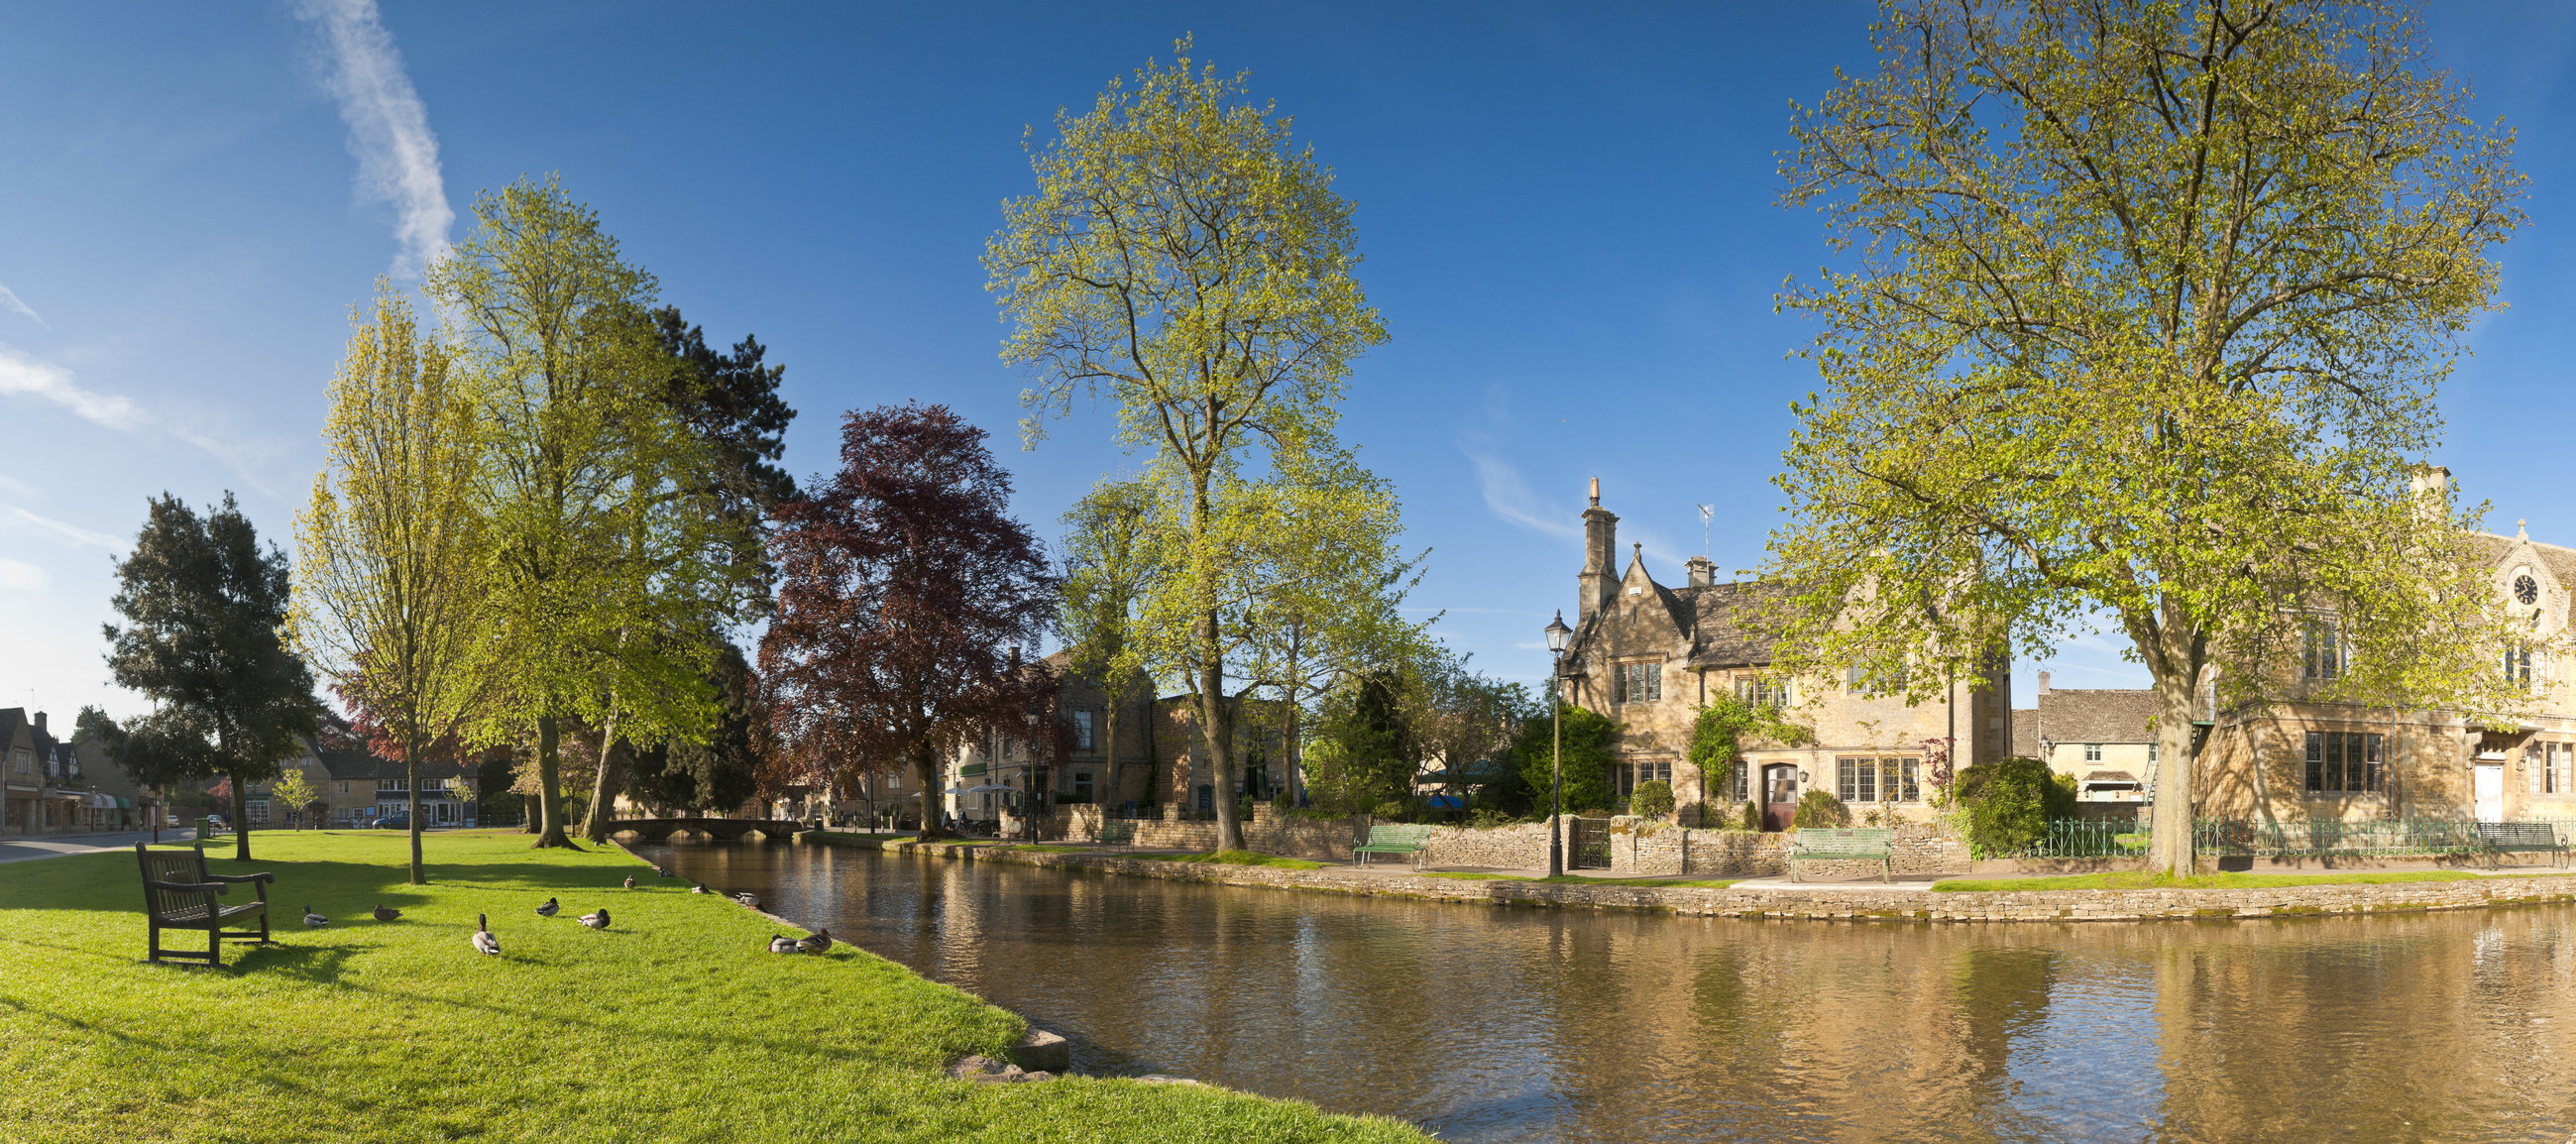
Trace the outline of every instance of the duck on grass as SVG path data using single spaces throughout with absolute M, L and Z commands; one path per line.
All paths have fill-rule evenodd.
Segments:
M 764 948 L 776 922 L 668 880 L 625 891 L 622 878 L 645 869 L 620 851 L 529 850 L 518 832 L 447 831 L 423 838 L 430 886 L 407 886 L 408 839 L 399 833 L 263 833 L 260 862 L 213 861 L 220 873 L 272 871 L 287 901 L 362 919 L 374 903 L 401 911 L 402 923 L 283 929 L 224 968 L 147 963 L 131 852 L 83 855 L 10 865 L 0 888 L 0 1063 L 47 1080 L 0 1095 L 9 1140 L 171 1139 L 304 1140 L 1160 1140 L 1424 1140 L 1398 1122 L 1330 1117 L 1309 1106 L 1198 1087 L 1076 1076 L 1041 1084 L 977 1085 L 946 1073 L 969 1054 L 1000 1058 L 1027 1030 L 1019 1017 L 838 942 L 823 956 L 772 957 Z M 618 894 L 615 924 L 602 933 L 529 912 L 549 895 L 585 909 Z

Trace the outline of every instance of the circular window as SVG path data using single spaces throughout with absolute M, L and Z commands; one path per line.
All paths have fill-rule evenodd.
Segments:
M 2523 605 L 2531 605 L 2536 603 L 2539 595 L 2538 585 L 2532 576 L 2524 573 L 2516 577 L 2513 584 L 2513 590 L 2516 600 Z

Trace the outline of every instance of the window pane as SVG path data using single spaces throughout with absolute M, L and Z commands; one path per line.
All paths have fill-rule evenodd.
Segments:
M 2312 731 L 2306 734 L 2306 789 L 2310 792 L 2321 792 L 2324 788 L 2322 733 Z
M 2374 793 L 2383 789 L 2383 776 L 2384 760 L 2382 756 L 2382 747 L 2383 737 L 2378 734 L 2370 734 L 2367 743 L 2367 789 Z
M 1844 802 L 1856 801 L 1856 788 L 1857 760 L 1848 758 L 1838 760 L 1838 795 Z

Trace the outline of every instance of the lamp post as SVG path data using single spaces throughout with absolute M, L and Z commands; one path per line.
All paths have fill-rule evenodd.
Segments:
M 1561 877 L 1564 872 L 1561 810 L 1562 792 L 1561 739 L 1561 675 L 1562 655 L 1573 631 L 1563 624 L 1560 609 L 1543 633 L 1552 656 L 1551 677 L 1552 767 L 1551 826 L 1548 877 Z

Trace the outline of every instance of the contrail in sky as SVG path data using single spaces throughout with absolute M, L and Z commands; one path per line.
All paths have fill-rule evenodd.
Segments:
M 50 331 L 50 325 L 4 285 L 0 285 L 0 304 L 37 322 Z
M 373 0 L 304 0 L 296 6 L 299 16 L 318 25 L 327 43 L 329 68 L 323 84 L 334 97 L 349 131 L 348 148 L 358 161 L 357 189 L 367 198 L 391 204 L 396 214 L 395 235 L 400 247 L 391 270 L 396 278 L 416 279 L 445 246 L 454 216 L 444 193 L 436 139 L 428 127 L 426 113 Z

